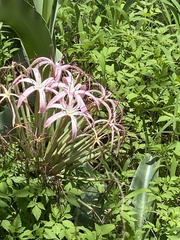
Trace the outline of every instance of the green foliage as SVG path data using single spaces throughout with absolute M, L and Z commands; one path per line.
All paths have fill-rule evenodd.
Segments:
M 60 7 L 57 13 L 57 20 L 55 24 L 55 35 L 57 48 L 62 52 L 67 62 L 73 62 L 90 74 L 107 88 L 113 92 L 115 99 L 122 102 L 124 111 L 123 121 L 127 131 L 126 138 L 121 146 L 119 157 L 107 153 L 95 170 L 92 162 L 90 172 L 85 168 L 78 168 L 69 175 L 60 175 L 46 186 L 42 186 L 39 178 L 34 176 L 34 171 L 29 171 L 30 183 L 26 182 L 27 172 L 22 173 L 21 168 L 11 162 L 16 162 L 15 150 L 5 152 L 5 143 L 6 139 L 1 142 L 3 152 L 2 157 L 4 166 L 1 173 L 0 194 L 0 214 L 2 238 L 7 239 L 52 239 L 118 239 L 138 239 L 142 232 L 137 231 L 136 209 L 132 208 L 133 201 L 144 194 L 148 197 L 147 204 L 150 217 L 145 220 L 141 230 L 145 233 L 141 239 L 175 240 L 180 238 L 179 200 L 180 148 L 179 128 L 180 100 L 179 96 L 180 76 L 179 56 L 180 46 L 180 37 L 179 2 L 175 0 L 129 1 L 116 0 L 74 1 L 65 0 L 59 1 Z M 159 177 L 152 181 L 148 190 L 143 188 L 130 192 L 129 189 L 133 179 L 138 172 L 138 167 L 146 152 L 158 157 L 161 162 L 159 170 Z M 2 65 L 11 57 L 9 49 L 13 52 L 13 39 L 7 39 L 2 35 L 2 46 L 0 52 L 0 60 Z M 35 5 L 41 1 L 28 1 Z M 142 171 L 143 178 L 149 176 Z M 21 160 L 22 164 L 26 164 L 24 160 Z M 97 182 L 97 178 L 103 180 Z
M 172 177 L 166 176 L 168 177 L 157 178 L 153 183 L 152 192 L 149 197 L 149 200 L 153 200 L 152 199 L 156 201 L 156 210 L 154 213 L 154 219 L 155 219 L 154 223 L 148 223 L 145 227 L 145 229 L 151 229 L 157 237 L 157 239 L 176 239 L 180 237 L 180 231 L 179 205 L 178 200 L 179 202 L 179 194 L 180 190 L 179 186 L 180 182 L 179 177 Z
M 19 159 L 19 155 L 16 151 L 16 146 L 8 146 L 6 145 L 1 153 L 0 160 L 1 167 L 0 176 L 0 226 L 1 238 L 6 239 L 65 239 L 69 240 L 74 239 L 107 239 L 115 228 L 115 224 L 104 221 L 98 211 L 97 207 L 102 208 L 102 204 L 100 204 L 99 200 L 96 203 L 96 209 L 92 204 L 91 200 L 85 201 L 86 193 L 90 199 L 91 198 L 96 195 L 100 199 L 101 194 L 100 189 L 101 183 L 99 183 L 88 181 L 88 175 L 84 173 L 85 175 L 84 180 L 79 179 L 72 176 L 72 180 L 61 178 L 56 180 L 56 184 L 53 183 L 53 179 L 44 185 L 40 177 L 34 177 L 32 171 L 31 177 L 27 179 L 26 174 L 23 169 L 22 165 L 24 164 Z M 91 192 L 86 192 L 90 190 L 91 186 Z M 89 222 L 93 222 L 92 226 Z
M 12 39 L 7 36 L 8 30 L 7 28 L 6 31 L 4 26 L 4 31 L 1 25 L 0 28 L 0 67 L 2 67 L 6 65 L 7 63 L 8 65 L 8 60 L 12 58 L 13 55 L 17 52 L 18 48 L 14 46 L 13 45 L 13 44 L 15 40 L 16 39 Z M 3 78 L 2 75 L 1 77 Z M 2 83 L 2 80 L 1 81 Z

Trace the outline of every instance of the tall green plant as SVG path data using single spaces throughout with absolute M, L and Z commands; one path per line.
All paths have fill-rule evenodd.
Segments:
M 158 170 L 160 162 L 157 158 L 150 155 L 151 154 L 146 154 L 144 158 L 140 163 L 135 173 L 135 175 L 132 181 L 130 186 L 130 190 L 133 191 L 134 198 L 132 203 L 133 205 L 133 210 L 135 211 L 135 215 L 134 218 L 136 219 L 135 226 L 135 235 L 138 237 L 135 239 L 145 239 L 145 236 L 143 230 L 143 226 L 145 222 L 150 221 L 150 207 L 152 204 L 152 202 L 148 202 L 148 193 L 150 186 L 150 182 L 155 179 L 158 175 Z
M 10 0 L 8 1 L 4 0 L 0 0 L 0 21 L 5 23 L 9 25 L 17 34 L 19 38 L 22 43 L 24 48 L 27 53 L 29 59 L 34 58 L 38 56 L 45 56 L 47 57 L 54 56 L 54 48 L 50 33 L 44 21 L 41 16 L 37 13 L 33 7 L 23 0 L 20 1 L 16 0 Z

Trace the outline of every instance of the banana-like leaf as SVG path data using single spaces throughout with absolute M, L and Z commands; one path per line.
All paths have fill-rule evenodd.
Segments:
M 21 41 L 28 55 L 29 59 L 34 58 L 39 56 L 43 56 L 47 57 L 54 56 L 54 49 L 52 40 L 48 29 L 45 22 L 38 12 L 29 4 L 23 0 L 0 0 L 0 21 L 5 23 L 9 25 L 17 34 Z
M 149 216 L 148 209 L 152 203 L 147 201 L 148 199 L 148 191 L 141 191 L 141 189 L 148 190 L 151 181 L 155 179 L 158 175 L 160 160 L 157 159 L 157 157 L 154 157 L 149 154 L 146 154 L 144 158 L 140 163 L 136 171 L 130 187 L 130 190 L 138 193 L 138 195 L 134 194 L 135 196 L 133 199 L 133 209 L 136 213 L 135 217 L 136 219 L 135 230 L 141 230 L 145 221 L 145 220 L 149 220 L 148 218 Z M 140 194 L 137 192 L 140 191 L 140 192 Z
M 127 12 L 131 5 L 137 1 L 133 0 L 126 0 L 126 2 L 123 8 L 124 11 Z
M 50 20 L 50 18 L 53 13 L 53 6 L 57 0 L 33 0 L 33 2 L 37 12 L 41 15 L 47 24 L 48 24 L 48 23 Z

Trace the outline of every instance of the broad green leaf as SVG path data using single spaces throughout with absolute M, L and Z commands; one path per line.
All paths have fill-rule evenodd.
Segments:
M 4 182 L 0 182 L 0 192 L 1 192 L 5 194 L 8 192 L 8 187 L 6 183 Z
M 68 194 L 67 197 L 67 201 L 71 204 L 77 207 L 81 207 L 80 206 L 76 198 L 73 194 Z
M 109 224 L 99 225 L 95 223 L 95 228 L 97 232 L 97 235 L 101 235 L 100 236 L 108 234 L 113 230 L 115 229 L 115 225 L 113 224 Z
M 130 101 L 138 97 L 138 95 L 132 92 L 127 95 L 128 100 L 130 100 Z
M 36 202 L 34 201 L 30 201 L 27 207 L 28 208 L 33 208 L 36 204 Z
M 15 183 L 22 183 L 26 181 L 26 178 L 22 176 L 14 176 L 16 177 L 11 177 L 11 180 Z
M 136 213 L 135 217 L 136 219 L 136 230 L 141 230 L 144 223 L 144 221 L 148 220 L 149 215 L 147 210 L 151 203 L 147 203 L 147 193 L 144 189 L 148 189 L 150 185 L 150 182 L 158 175 L 158 171 L 160 162 L 157 158 L 150 155 L 151 154 L 146 154 L 144 158 L 140 163 L 130 186 L 130 190 L 135 192 L 136 194 L 136 191 L 141 191 L 142 188 L 144 191 L 133 198 L 133 209 Z
M 50 19 L 51 14 L 54 0 L 33 0 L 34 4 L 35 7 L 37 12 L 42 16 L 46 23 L 47 25 Z
M 8 231 L 10 226 L 11 226 L 11 224 L 9 220 L 2 220 L 1 225 L 6 231 Z
M 74 229 L 74 224 L 69 220 L 64 220 L 62 223 L 64 227 L 68 228 L 72 230 Z
M 19 213 L 15 218 L 13 222 L 13 225 L 16 230 L 17 230 L 22 227 L 22 223 Z
M 167 121 L 171 119 L 172 119 L 172 117 L 166 116 L 160 116 L 157 122 L 162 122 Z
M 83 190 L 82 192 L 81 190 L 76 188 L 72 188 L 72 190 L 71 188 L 69 192 L 74 195 L 82 195 L 83 194 Z
M 21 235 L 20 233 L 19 238 L 22 239 L 35 239 L 35 237 L 33 235 L 31 230 L 25 230 Z
M 108 58 L 112 53 L 116 52 L 119 48 L 120 47 L 107 47 L 109 48 L 104 47 L 101 53 L 102 53 L 102 55 L 106 58 Z
M 44 0 L 28 0 L 28 1 L 32 6 L 33 4 L 35 8 L 38 13 L 42 16 L 43 8 L 43 4 Z M 50 1 L 51 3 L 51 0 Z
M 0 208 L 9 207 L 9 205 L 4 201 L 0 199 Z
M 100 53 L 98 51 L 94 50 L 91 55 L 95 60 L 96 62 L 97 60 L 96 64 L 97 63 L 100 65 L 101 69 L 103 75 L 105 75 L 106 65 L 106 60 L 104 56 Z
M 35 11 L 33 7 L 23 0 L 0 0 L 0 21 L 5 23 L 9 25 L 17 34 L 21 41 L 28 55 L 29 59 L 34 58 L 40 56 L 44 56 L 49 57 L 54 55 L 53 45 L 50 34 L 46 25 L 44 21 L 40 15 Z
M 43 233 L 44 238 L 49 240 L 50 239 L 58 239 L 54 232 L 52 232 L 52 229 L 45 229 L 44 234 Z
M 135 52 L 135 57 L 136 55 L 137 59 L 140 59 L 142 55 L 143 51 L 141 45 L 140 45 Z
M 50 20 L 50 18 L 52 10 L 54 0 L 44 0 L 43 3 L 43 11 L 41 15 L 42 15 L 42 16 L 45 20 L 47 24 L 48 24 L 48 23 Z
M 22 198 L 25 197 L 29 196 L 29 191 L 26 189 L 20 189 L 22 190 L 18 190 L 14 192 L 14 196 Z
M 61 234 L 62 237 L 62 234 L 60 233 L 64 233 L 65 227 L 60 223 L 55 223 L 52 228 L 53 232 L 56 234 Z
M 0 198 L 2 198 L 10 200 L 10 197 L 8 193 L 7 194 L 0 192 Z
M 43 210 L 45 210 L 45 209 L 44 205 L 40 202 L 36 203 L 39 208 Z
M 32 210 L 32 213 L 36 219 L 38 221 L 40 217 L 42 212 L 40 208 L 36 205 L 35 206 Z
M 121 19 L 122 21 L 123 17 L 128 23 L 130 23 L 128 13 L 125 11 L 123 11 L 125 10 L 120 7 L 114 6 L 114 8 L 118 10 L 119 14 L 118 12 L 118 19 Z M 120 14 L 120 18 L 119 17 Z
M 99 227 L 101 227 L 102 235 L 104 235 L 108 234 L 114 230 L 115 229 L 115 225 L 113 224 L 105 224 L 101 226 Z

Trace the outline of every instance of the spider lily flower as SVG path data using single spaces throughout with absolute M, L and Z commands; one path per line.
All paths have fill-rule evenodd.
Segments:
M 106 108 L 108 115 L 107 119 L 99 119 L 95 121 L 94 122 L 94 128 L 99 128 L 101 124 L 102 126 L 102 130 L 103 128 L 105 133 L 106 131 L 107 138 L 110 134 L 111 138 L 110 143 L 110 152 L 111 150 L 112 152 L 115 141 L 115 134 L 117 137 L 117 141 L 116 156 L 118 155 L 123 136 L 124 136 L 125 130 L 123 126 L 120 121 L 120 120 L 122 116 L 122 109 L 118 101 L 109 98 L 110 94 L 109 92 L 106 96 L 104 88 L 101 86 L 100 86 L 102 90 L 102 98 L 99 100 L 102 105 Z M 88 125 L 84 130 L 84 132 L 87 132 L 90 128 Z M 117 115 L 118 112 L 120 112 L 121 113 Z M 105 129 L 104 128 L 104 126 L 106 126 Z
M 110 152 L 112 151 L 114 146 L 115 140 L 115 134 L 117 137 L 117 144 L 116 151 L 115 155 L 118 156 L 120 148 L 121 143 L 124 136 L 125 130 L 122 124 L 120 123 L 114 122 L 114 119 L 109 120 L 107 119 L 101 119 L 94 121 L 94 128 L 100 129 L 101 124 L 102 125 L 101 129 L 103 129 L 103 138 L 105 135 L 108 139 L 110 134 L 111 138 L 110 136 Z M 84 134 L 88 132 L 91 128 L 92 130 L 92 126 L 88 126 L 83 130 Z
M 62 82 L 57 83 L 53 83 L 51 86 L 52 88 L 57 87 L 59 88 L 60 92 L 51 100 L 51 104 L 52 104 L 58 101 L 61 101 L 62 98 L 67 98 L 69 102 L 75 101 L 77 102 L 82 112 L 86 112 L 88 111 L 86 101 L 87 99 L 91 99 L 91 100 L 99 109 L 100 102 L 102 102 L 102 101 L 99 97 L 95 97 L 91 92 L 91 90 L 87 90 L 85 84 L 77 83 L 73 76 L 68 70 L 68 76 L 62 78 Z M 98 90 L 96 93 L 97 94 Z M 100 96 L 100 91 L 99 94 Z
M 46 91 L 50 91 L 55 93 L 56 95 L 57 93 L 57 91 L 51 87 L 50 88 L 50 84 L 55 80 L 51 77 L 50 77 L 43 81 L 40 73 L 38 69 L 36 68 L 32 68 L 33 73 L 35 78 L 35 80 L 31 78 L 19 78 L 17 81 L 15 78 L 14 84 L 16 85 L 20 83 L 25 82 L 32 84 L 33 85 L 28 88 L 20 95 L 18 103 L 18 107 L 20 107 L 23 101 L 32 93 L 36 91 L 39 93 L 39 113 L 43 113 L 45 111 L 46 107 Z
M 74 102 L 69 102 L 68 104 L 64 101 L 61 102 L 63 103 L 55 103 L 53 104 L 49 103 L 46 108 L 47 109 L 52 108 L 56 108 L 60 110 L 60 111 L 47 119 L 44 125 L 45 128 L 49 126 L 55 121 L 64 117 L 69 116 L 71 120 L 72 130 L 72 138 L 73 140 L 76 138 L 77 134 L 77 130 L 78 126 L 77 119 L 78 116 L 82 116 L 83 117 L 88 121 L 89 125 L 91 125 L 93 124 L 89 122 L 89 119 L 93 122 L 92 116 L 87 112 L 82 112 L 78 103 L 75 105 L 74 106 Z
M 62 65 L 62 61 L 57 62 L 53 62 L 51 59 L 44 57 L 40 57 L 33 61 L 29 68 L 29 69 L 34 68 L 38 68 L 38 69 L 43 66 L 43 71 L 44 71 L 46 67 L 50 66 L 51 68 L 51 74 L 50 74 L 54 79 L 55 82 L 59 82 L 63 74 L 63 72 L 67 72 L 68 69 L 75 69 L 82 72 L 83 71 L 78 68 L 79 67 L 73 66 L 69 64 Z
M 0 97 L 2 97 L 0 100 L 0 104 L 1 104 L 3 100 L 7 99 L 11 109 L 12 113 L 12 125 L 14 128 L 15 123 L 15 119 L 16 117 L 14 108 L 13 104 L 11 100 L 11 96 L 14 96 L 18 98 L 20 97 L 18 95 L 11 92 L 12 86 L 7 89 L 1 84 L 0 87 L 3 89 L 4 93 L 0 93 Z
M 120 116 L 121 118 L 123 114 L 123 110 L 118 101 L 115 100 L 111 98 L 110 97 L 112 93 L 108 91 L 106 91 L 104 87 L 102 85 L 98 84 L 100 89 L 101 89 L 102 96 L 103 102 L 106 102 L 111 105 L 112 109 L 112 116 L 115 121 L 116 121 L 117 115 L 117 109 L 121 110 L 120 111 Z

